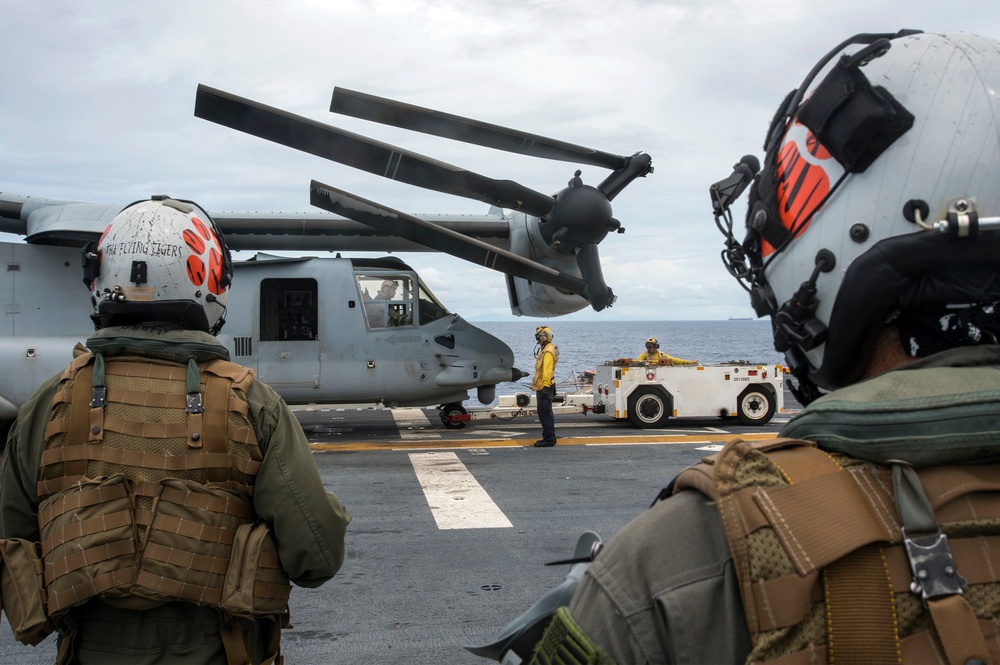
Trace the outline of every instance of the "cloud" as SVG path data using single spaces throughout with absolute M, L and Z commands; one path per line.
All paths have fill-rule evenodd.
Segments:
M 389 181 L 199 120 L 193 116 L 195 88 L 203 83 L 410 149 L 491 177 L 512 179 L 548 194 L 564 187 L 577 165 L 513 155 L 329 114 L 331 89 L 338 85 L 620 154 L 644 150 L 653 156 L 655 173 L 630 185 L 615 201 L 615 213 L 628 231 L 601 244 L 607 280 L 620 298 L 609 312 L 580 312 L 570 318 L 710 319 L 752 315 L 745 292 L 727 275 L 718 256 L 723 242 L 712 221 L 707 186 L 725 177 L 742 154 L 760 154 L 764 133 L 776 106 L 826 50 L 853 33 L 915 27 L 931 30 L 959 29 L 1000 37 L 1000 9 L 987 2 L 913 3 L 909 1 L 814 3 L 767 0 L 537 0 L 515 3 L 494 0 L 240 1 L 155 0 L 139 4 L 114 1 L 3 2 L 6 32 L 0 52 L 0 191 L 43 197 L 125 203 L 157 192 L 192 199 L 212 210 L 308 211 L 308 183 L 312 177 L 409 213 L 484 213 L 486 205 Z M 404 255 L 451 310 L 475 319 L 510 318 L 503 277 L 439 254 Z M 584 181 L 595 185 L 607 174 L 602 168 L 582 167 Z

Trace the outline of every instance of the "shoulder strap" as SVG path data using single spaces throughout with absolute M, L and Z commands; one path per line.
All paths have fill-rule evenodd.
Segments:
M 840 507 L 852 505 L 854 497 L 839 499 L 849 477 L 835 459 L 810 442 L 787 440 L 773 443 L 765 452 L 789 484 L 772 486 L 745 485 L 739 474 L 745 461 L 756 449 L 744 442 L 733 442 L 723 450 L 716 465 L 715 477 L 720 496 L 718 506 L 733 555 L 751 635 L 757 636 L 769 622 L 760 612 L 765 609 L 755 602 L 756 585 L 750 573 L 749 530 L 759 519 L 748 520 L 743 517 L 759 510 L 776 533 L 802 577 L 820 568 L 826 604 L 827 648 L 841 662 L 898 663 L 900 651 L 892 589 L 887 577 L 883 554 L 879 545 L 851 549 L 826 565 L 810 556 L 814 548 L 841 550 L 841 528 L 850 530 L 850 525 L 840 521 Z M 819 525 L 827 532 L 803 544 L 799 541 L 801 527 Z M 828 487 L 830 477 L 840 481 L 837 487 Z

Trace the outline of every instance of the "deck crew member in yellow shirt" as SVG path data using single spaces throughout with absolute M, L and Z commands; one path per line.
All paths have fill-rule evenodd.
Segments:
M 640 354 L 636 360 L 638 362 L 647 362 L 662 365 L 697 365 L 700 363 L 696 360 L 687 360 L 673 357 L 663 352 L 659 351 L 659 341 L 655 338 L 649 338 L 645 344 L 646 351 Z

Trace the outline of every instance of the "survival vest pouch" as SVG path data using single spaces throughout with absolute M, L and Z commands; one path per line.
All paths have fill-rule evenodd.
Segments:
M 753 646 L 748 662 L 795 665 L 818 662 L 897 663 L 901 662 L 1000 663 L 1000 464 L 952 465 L 915 470 L 905 465 L 893 468 L 823 451 L 810 441 L 778 439 L 753 444 L 736 439 L 716 455 L 683 472 L 674 483 L 673 492 L 692 487 L 715 499 L 729 541 Z
M 21 539 L 0 539 L 0 607 L 6 614 L 15 638 L 22 643 L 33 646 L 38 644 L 54 630 L 45 610 L 45 591 L 42 581 L 42 564 L 37 549 L 37 544 Z
M 266 524 L 243 524 L 237 529 L 233 546 L 233 555 L 226 573 L 220 605 L 223 610 L 237 616 L 280 614 L 286 610 L 291 591 L 289 578 L 281 567 L 274 541 Z

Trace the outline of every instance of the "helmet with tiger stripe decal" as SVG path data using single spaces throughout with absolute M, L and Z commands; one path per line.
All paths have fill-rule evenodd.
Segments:
M 153 321 L 174 322 L 186 328 L 217 334 L 224 323 L 227 298 L 233 274 L 232 262 L 221 232 L 206 212 L 194 203 L 162 197 L 155 197 L 125 207 L 112 221 L 99 239 L 84 248 L 84 281 L 91 290 L 95 311 L 92 317 L 97 328 Z
M 1000 131 L 1000 41 L 966 33 L 930 34 L 906 30 L 893 34 L 862 34 L 843 41 L 815 66 L 800 87 L 788 95 L 776 113 L 766 137 L 764 165 L 750 187 L 745 239 L 734 238 L 727 205 L 716 213 L 716 223 L 727 237 L 724 264 L 748 291 L 757 315 L 771 317 L 776 350 L 782 351 L 799 387 L 792 389 L 802 403 L 862 378 L 882 332 L 890 323 L 900 330 L 900 350 L 911 356 L 923 356 L 961 344 L 995 343 L 1000 332 L 1000 231 Z

